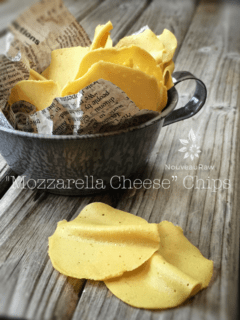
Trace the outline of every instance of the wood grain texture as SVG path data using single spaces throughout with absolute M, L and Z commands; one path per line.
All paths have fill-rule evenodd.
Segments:
M 7 164 L 0 154 L 0 199 L 12 184 L 12 178 L 8 178 L 11 177 L 16 177 L 17 175 Z
M 87 16 L 103 2 L 105 0 L 91 0 L 86 1 L 70 0 L 63 0 L 65 5 L 77 20 L 79 21 L 83 19 Z
M 2 244 L 0 265 L 4 264 L 1 269 L 1 296 L 10 297 L 8 303 L 1 308 L 1 313 L 6 313 L 12 316 L 24 316 L 31 319 L 43 319 L 43 315 L 50 320 L 54 314 L 63 314 L 59 319 L 64 319 L 65 314 L 69 319 L 74 306 L 78 300 L 78 294 L 81 290 L 82 281 L 76 281 L 65 277 L 54 271 L 48 258 L 48 238 L 53 232 L 56 226 L 57 221 L 66 217 L 66 211 L 70 214 L 69 219 L 81 202 L 80 198 L 69 198 L 66 204 L 66 198 L 56 199 L 56 196 L 48 195 L 48 201 L 39 202 L 34 200 L 34 192 L 24 189 L 14 190 L 13 185 L 2 199 L 0 208 L 1 216 L 1 240 Z M 13 198 L 15 205 L 9 204 L 7 200 L 9 196 Z M 56 212 L 56 200 L 59 205 Z M 39 215 L 39 210 L 46 213 Z M 23 201 L 18 201 L 20 196 Z M 3 264 L 6 258 L 8 262 Z M 11 290 L 13 284 L 14 292 Z M 15 279 L 12 284 L 12 279 Z
M 201 1 L 193 17 L 194 7 L 190 18 L 186 6 L 186 2 L 169 1 L 164 7 L 165 15 L 173 25 L 171 30 L 176 30 L 180 48 L 176 61 L 176 70 L 188 70 L 203 80 L 207 86 L 209 94 L 206 105 L 200 113 L 191 119 L 163 128 L 146 168 L 139 176 L 142 180 L 147 179 L 170 179 L 170 189 L 134 189 L 111 192 L 96 196 L 80 197 L 63 197 L 49 194 L 45 197 L 37 197 L 37 192 L 11 186 L 0 201 L 0 313 L 30 319 L 97 319 L 162 320 L 235 319 L 237 310 L 237 293 L 239 238 L 239 220 L 237 215 L 239 184 L 239 116 L 240 58 L 238 18 L 240 14 L 240 6 L 234 3 Z M 172 310 L 160 311 L 141 310 L 128 306 L 112 295 L 101 282 L 83 281 L 65 277 L 53 270 L 47 254 L 47 239 L 54 231 L 59 220 L 65 219 L 72 220 L 84 206 L 93 201 L 101 201 L 144 218 L 150 222 L 159 222 L 166 219 L 181 226 L 189 240 L 200 249 L 204 256 L 214 261 L 214 275 L 208 289 L 201 292 L 185 305 Z M 145 7 L 146 1 L 136 16 L 132 16 L 132 0 L 126 11 L 117 11 L 111 16 L 115 7 L 105 7 L 103 3 L 89 15 L 89 26 L 87 17 L 83 20 L 89 33 L 93 35 L 96 24 L 107 22 L 101 20 L 113 17 L 116 22 L 127 20 L 127 14 L 131 19 L 132 30 L 141 26 L 140 19 L 158 33 L 163 26 L 157 19 L 161 13 L 160 1 L 155 0 Z M 182 146 L 179 139 L 187 139 L 191 127 L 196 134 L 197 144 L 201 148 L 200 158 L 183 159 L 184 154 L 178 151 Z M 177 87 L 180 93 L 180 104 L 189 99 L 192 86 L 190 82 Z M 176 169 L 180 166 L 199 164 L 215 167 L 211 170 L 190 170 Z M 215 190 L 212 179 L 230 180 L 230 188 Z M 201 180 L 197 186 L 195 178 L 191 189 L 191 178 L 187 179 L 185 188 L 183 182 L 186 176 L 201 178 L 205 184 L 205 189 L 196 188 L 202 186 Z M 114 35 L 115 40 L 129 30 L 130 24 L 127 31 L 120 28 Z M 180 11 L 181 27 L 171 16 L 177 16 Z M 171 3 L 178 7 L 172 14 L 173 7 Z M 172 176 L 177 176 L 177 181 L 172 181 Z M 176 168 L 168 169 L 166 164 Z M 191 25 L 185 37 L 190 21 Z
M 178 0 L 165 1 L 163 0 L 159 0 L 157 1 L 152 1 L 143 13 L 131 27 L 127 32 L 126 35 L 130 35 L 146 25 L 158 35 L 162 33 L 164 29 L 167 29 L 174 33 L 178 41 L 178 45 L 177 49 L 175 53 L 175 57 L 176 57 L 185 36 L 188 26 L 189 26 L 196 8 L 197 0 L 190 1 L 188 0 L 183 0 L 180 5 Z
M 84 197 L 67 197 L 48 194 L 44 200 L 39 199 L 35 201 L 36 191 L 31 191 L 22 186 L 17 188 L 14 183 L 0 201 L 0 245 L 1 249 L 0 262 L 0 313 L 28 319 L 71 319 L 74 312 L 86 280 L 79 280 L 65 277 L 54 270 L 48 257 L 48 237 L 53 234 L 58 221 L 65 219 L 70 220 L 77 216 L 80 211 L 90 202 L 95 201 L 102 201 L 113 206 L 115 205 L 115 194 L 107 193 L 103 195 Z M 20 177 L 15 181 L 20 184 Z
M 98 24 L 104 24 L 110 20 L 112 23 L 114 28 L 111 32 L 111 37 L 115 43 L 117 41 L 124 36 L 129 29 L 143 12 L 146 8 L 150 0 L 140 0 L 142 1 L 134 0 L 116 0 L 114 1 L 110 0 L 106 0 L 94 10 L 86 17 L 82 20 L 80 22 L 88 34 L 91 40 L 93 39 L 95 28 Z

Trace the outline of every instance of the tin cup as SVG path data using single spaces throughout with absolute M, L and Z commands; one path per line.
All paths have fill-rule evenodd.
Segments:
M 174 72 L 172 76 L 174 85 L 168 92 L 168 104 L 159 115 L 143 124 L 114 132 L 74 136 L 64 135 L 49 135 L 30 133 L 9 129 L 0 126 L 0 152 L 9 165 L 11 174 L 13 170 L 17 175 L 21 175 L 24 182 L 31 189 L 37 189 L 63 195 L 83 195 L 101 192 L 110 188 L 117 189 L 119 185 L 121 177 L 129 178 L 138 174 L 146 164 L 150 156 L 162 127 L 191 117 L 201 110 L 206 100 L 207 92 L 204 83 L 189 72 Z M 192 79 L 196 80 L 196 88 L 193 96 L 184 107 L 174 110 L 178 101 L 178 94 L 175 87 L 179 82 Z

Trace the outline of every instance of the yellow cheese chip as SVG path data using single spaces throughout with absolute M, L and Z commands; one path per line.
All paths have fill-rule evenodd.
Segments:
M 42 76 L 49 80 L 49 74 L 50 64 L 41 74 Z
M 104 48 L 106 45 L 109 38 L 108 38 L 110 34 L 109 31 L 113 29 L 112 23 L 109 21 L 104 25 L 98 25 L 95 30 L 94 38 L 90 47 L 90 50 L 94 50 L 100 48 Z M 109 46 L 109 41 L 108 44 Z
M 112 42 L 112 40 L 110 35 L 109 34 L 105 45 L 104 48 L 109 48 L 113 47 Z
M 52 80 L 59 83 L 61 89 L 70 81 L 74 80 L 78 71 L 80 63 L 83 57 L 88 53 L 89 49 L 88 47 L 83 47 L 79 46 L 77 47 L 67 48 L 63 48 L 55 50 L 51 52 L 51 62 L 49 66 L 42 74 L 47 76 L 47 79 Z
M 98 50 L 91 51 L 83 58 L 79 67 L 79 71 L 75 79 L 82 77 L 94 63 L 101 61 L 109 62 L 120 65 L 127 66 L 137 70 L 140 70 L 147 74 L 156 78 L 159 82 L 163 81 L 163 76 L 161 68 L 157 64 L 154 58 L 145 50 L 139 47 L 135 46 L 129 46 L 131 47 L 122 48 L 96 49 Z
M 171 222 L 164 221 L 159 224 L 159 231 L 161 239 L 161 245 L 159 251 L 162 256 L 169 262 L 185 273 L 189 276 L 195 279 L 201 283 L 203 288 L 207 287 L 209 283 L 212 276 L 213 268 L 213 262 L 203 257 L 200 251 L 195 246 L 190 243 L 183 233 L 183 230 L 179 227 L 174 226 Z
M 171 76 L 174 70 L 174 63 L 171 59 L 169 62 L 162 65 L 163 73 L 164 84 L 166 87 L 168 91 L 171 87 L 175 86 L 174 85 L 172 80 L 172 76 Z
M 28 80 L 36 80 L 45 81 L 47 80 L 44 76 L 40 74 L 36 71 L 32 69 L 30 69 L 30 75 Z
M 165 48 L 158 38 L 150 29 L 147 29 L 140 34 L 128 36 L 121 39 L 116 46 L 116 48 L 128 47 L 132 45 L 135 45 L 140 47 L 148 52 L 154 57 L 157 62 L 157 63 L 161 63 L 163 54 L 165 52 Z
M 108 279 L 122 274 L 126 271 L 135 269 L 151 257 L 159 248 L 159 233 L 157 224 L 149 224 L 143 219 L 122 211 L 115 209 L 103 203 L 92 203 L 84 208 L 77 218 L 70 222 L 64 221 L 59 222 L 56 231 L 49 239 L 49 255 L 55 269 L 68 276 L 79 278 L 84 278 L 98 280 Z
M 187 299 L 197 293 L 198 291 L 207 286 L 211 278 L 213 270 L 213 262 L 203 257 L 198 249 L 191 244 L 184 236 L 181 228 L 175 226 L 166 220 L 159 224 L 160 244 L 160 248 L 148 261 L 138 268 L 130 272 L 126 272 L 121 276 L 114 279 L 110 279 L 104 282 L 112 293 L 125 302 L 133 306 L 141 308 L 160 309 L 171 308 L 180 305 Z
M 128 67 L 123 66 L 104 61 L 100 61 L 92 65 L 90 69 L 80 78 L 72 82 L 68 83 L 62 92 L 62 96 L 75 94 L 85 87 L 101 78 L 111 82 L 123 90 L 139 109 L 147 109 L 157 111 L 161 111 L 165 106 L 167 102 L 167 91 L 165 86 L 161 83 L 160 88 L 155 76 L 150 76 L 139 70 L 135 70 Z
M 51 105 L 54 98 L 60 95 L 59 87 L 54 81 L 50 80 L 43 81 L 33 80 L 24 80 L 19 82 L 12 88 L 10 96 L 8 102 L 10 105 L 16 102 L 21 100 L 26 101 L 34 105 L 37 111 L 42 110 Z
M 150 309 L 162 309 L 174 307 L 179 305 L 200 290 L 201 286 L 199 282 L 189 277 L 169 263 L 159 254 L 155 253 L 148 261 L 138 268 L 132 271 L 124 273 L 123 276 L 104 281 L 109 290 L 118 298 L 134 307 Z
M 177 46 L 177 40 L 173 33 L 166 29 L 165 28 L 161 35 L 157 36 L 149 29 L 146 29 L 145 31 L 136 35 L 132 35 L 121 39 L 116 46 L 118 48 L 132 45 L 136 45 L 144 49 L 150 53 L 156 60 L 158 64 L 163 63 L 167 63 L 172 59 Z
M 164 29 L 163 33 L 157 37 L 163 45 L 165 49 L 165 50 L 163 53 L 163 57 L 162 59 L 163 63 L 169 62 L 173 57 L 174 54 L 177 47 L 177 40 L 173 33 L 166 29 Z

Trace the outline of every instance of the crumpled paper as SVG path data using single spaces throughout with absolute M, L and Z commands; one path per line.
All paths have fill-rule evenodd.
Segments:
M 12 88 L 17 82 L 28 79 L 30 67 L 40 73 L 51 63 L 51 51 L 55 49 L 78 46 L 89 46 L 91 42 L 85 31 L 66 8 L 61 0 L 43 0 L 30 8 L 21 15 L 10 25 L 6 40 L 6 53 L 0 56 L 0 125 L 22 131 L 44 134 L 67 135 L 92 134 L 119 130 L 143 123 L 157 116 L 158 112 L 147 110 L 140 110 L 127 96 L 121 89 L 110 82 L 102 79 L 94 82 L 74 95 L 54 99 L 51 105 L 43 110 L 36 112 L 35 106 L 25 101 L 18 101 L 10 106 L 7 102 Z

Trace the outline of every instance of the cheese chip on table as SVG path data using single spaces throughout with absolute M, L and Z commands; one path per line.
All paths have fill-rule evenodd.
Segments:
M 159 224 L 160 244 L 159 250 L 146 262 L 141 266 L 133 271 L 124 273 L 122 276 L 105 281 L 106 285 L 113 294 L 125 302 L 133 306 L 141 308 L 162 309 L 175 307 L 181 304 L 200 290 L 207 287 L 212 276 L 213 270 L 213 262 L 203 257 L 199 250 L 195 247 L 184 237 L 182 229 L 173 225 L 172 222 L 164 221 Z
M 137 70 L 110 62 L 100 61 L 93 64 L 87 72 L 80 78 L 72 82 L 68 83 L 61 93 L 63 97 L 67 95 L 75 94 L 98 79 L 102 79 L 110 81 L 124 91 L 128 96 L 136 105 L 140 109 L 147 109 L 155 111 L 161 111 L 166 106 L 167 100 L 167 91 L 165 86 L 161 83 L 159 84 L 154 76 L 150 76 L 139 70 Z
M 76 219 L 70 222 L 64 221 L 59 222 L 56 231 L 49 239 L 49 255 L 55 269 L 64 274 L 71 277 L 98 280 L 108 279 L 122 274 L 126 271 L 129 271 L 137 268 L 152 256 L 159 249 L 159 233 L 157 224 L 150 224 L 142 218 L 133 215 L 113 208 L 103 203 L 92 203 L 84 208 Z
M 8 101 L 10 105 L 15 102 L 23 100 L 29 102 L 35 106 L 37 111 L 42 110 L 51 105 L 54 98 L 60 96 L 60 90 L 58 84 L 51 80 L 40 81 L 38 80 L 23 80 L 19 82 L 12 88 L 10 96 Z
M 213 266 L 213 262 L 203 257 L 200 251 L 184 236 L 182 228 L 178 226 L 174 226 L 171 222 L 164 221 L 159 224 L 159 231 L 161 239 L 161 245 L 158 252 L 170 263 L 177 267 L 180 270 L 184 272 L 189 276 L 193 278 L 198 280 L 201 284 L 202 288 L 206 288 L 208 285 L 212 276 Z

